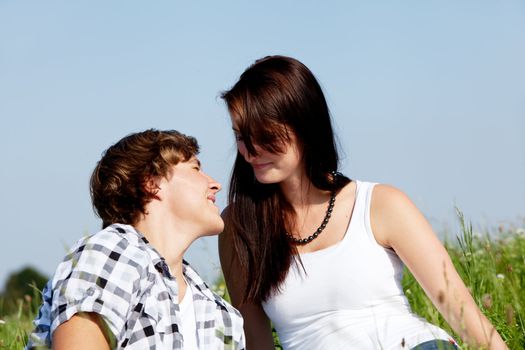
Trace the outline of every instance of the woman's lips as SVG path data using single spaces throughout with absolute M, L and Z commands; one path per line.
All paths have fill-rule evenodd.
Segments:
M 256 170 L 260 170 L 265 168 L 271 165 L 271 163 L 269 162 L 267 163 L 255 163 L 257 164 L 253 163 L 251 164 L 255 171 Z

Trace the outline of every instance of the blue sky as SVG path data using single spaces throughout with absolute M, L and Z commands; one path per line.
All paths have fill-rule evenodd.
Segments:
M 245 68 L 257 58 L 272 54 L 290 55 L 304 62 L 317 76 L 327 96 L 342 151 L 342 171 L 352 178 L 392 184 L 407 192 L 438 232 L 456 232 L 454 205 L 458 205 L 480 230 L 502 224 L 523 224 L 525 203 L 525 2 L 521 1 L 274 1 L 154 1 L 0 1 L 0 105 L 2 164 L 0 171 L 0 210 L 4 241 L 0 249 L 0 283 L 11 272 L 29 263 L 50 276 L 66 251 L 81 235 L 96 232 L 100 225 L 91 208 L 88 189 L 89 175 L 104 149 L 128 133 L 150 128 L 175 129 L 197 137 L 203 149 L 200 157 L 206 171 L 225 185 L 217 203 L 224 208 L 229 174 L 235 151 L 228 115 L 218 94 L 232 85 Z M 210 280 L 219 272 L 215 237 L 196 242 L 186 257 Z

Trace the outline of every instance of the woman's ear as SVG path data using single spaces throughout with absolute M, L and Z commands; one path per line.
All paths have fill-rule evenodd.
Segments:
M 161 187 L 160 188 L 161 177 L 159 176 L 149 176 L 144 179 L 144 180 L 142 184 L 144 190 L 148 195 L 151 199 L 155 199 L 159 200 L 158 192 L 160 191 Z

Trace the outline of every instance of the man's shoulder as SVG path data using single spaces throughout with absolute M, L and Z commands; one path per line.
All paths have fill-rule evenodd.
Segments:
M 56 272 L 75 270 L 89 271 L 95 273 L 104 271 L 110 274 L 116 269 L 122 272 L 126 270 L 128 274 L 134 269 L 140 276 L 142 269 L 151 261 L 144 243 L 140 241 L 140 238 L 131 226 L 118 224 L 109 226 L 94 234 L 83 237 L 73 246 L 58 267 Z
M 81 252 L 85 250 L 101 250 L 105 252 L 111 251 L 122 252 L 128 250 L 143 249 L 144 242 L 141 241 L 141 238 L 131 225 L 113 224 L 93 234 L 84 236 L 78 240 L 76 244 L 72 247 L 71 251 L 77 250 Z

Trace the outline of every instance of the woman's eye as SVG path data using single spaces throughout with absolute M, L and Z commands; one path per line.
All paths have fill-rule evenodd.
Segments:
M 235 137 L 236 141 L 243 141 L 243 139 L 241 135 L 239 134 L 235 134 Z

